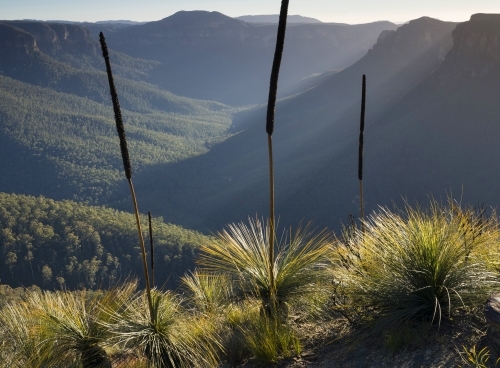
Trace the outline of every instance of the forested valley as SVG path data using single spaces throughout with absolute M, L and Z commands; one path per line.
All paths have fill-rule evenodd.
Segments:
M 0 193 L 0 241 L 2 245 L 0 256 L 4 265 L 0 269 L 0 279 L 2 284 L 8 284 L 14 287 L 36 285 L 44 289 L 85 289 L 106 288 L 119 282 L 138 277 L 142 271 L 134 218 L 132 214 L 102 207 L 97 207 L 71 201 L 56 201 L 43 197 L 38 197 Z M 178 226 L 164 223 L 162 218 L 155 218 L 153 222 L 156 268 L 155 277 L 158 287 L 176 288 L 180 277 L 193 268 L 198 246 L 202 243 L 205 236 L 193 231 L 186 230 Z M 147 231 L 147 216 L 143 219 Z M 145 237 L 150 239 L 146 231 Z

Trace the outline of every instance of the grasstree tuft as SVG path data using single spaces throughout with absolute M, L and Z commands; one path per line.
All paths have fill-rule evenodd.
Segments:
M 440 326 L 443 320 L 462 315 L 461 311 L 472 310 L 482 305 L 490 293 L 499 287 L 497 256 L 500 246 L 500 231 L 495 214 L 489 217 L 479 216 L 471 209 L 463 209 L 451 199 L 446 207 L 432 199 L 429 210 L 407 206 L 404 210 L 391 211 L 384 207 L 367 219 L 365 231 L 355 228 L 352 234 L 339 242 L 337 249 L 338 266 L 333 269 L 334 280 L 341 284 L 347 313 L 360 310 L 369 311 L 370 319 L 363 313 L 349 316 L 354 320 L 365 325 L 370 334 L 399 334 L 403 331 L 411 331 L 416 334 Z

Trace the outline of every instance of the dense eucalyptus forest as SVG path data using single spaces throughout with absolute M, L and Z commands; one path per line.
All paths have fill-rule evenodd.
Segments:
M 45 289 L 84 289 L 106 288 L 120 281 L 135 277 L 141 273 L 140 255 L 135 228 L 135 220 L 132 214 L 102 207 L 92 207 L 85 204 L 69 201 L 56 201 L 46 198 L 1 193 L 0 198 L 0 222 L 2 229 L 0 240 L 2 244 L 1 255 L 5 265 L 0 272 L 1 282 L 17 287 L 35 285 Z M 176 287 L 180 276 L 193 269 L 197 248 L 204 238 L 201 234 L 173 225 L 164 223 L 162 217 L 153 220 L 156 266 L 155 277 L 161 287 Z

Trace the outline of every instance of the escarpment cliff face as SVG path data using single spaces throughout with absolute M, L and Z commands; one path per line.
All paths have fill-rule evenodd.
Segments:
M 23 43 L 26 54 L 38 61 L 31 61 L 32 64 L 47 63 L 48 61 L 39 60 L 40 57 L 47 56 L 60 62 L 72 64 L 72 66 L 80 68 L 95 68 L 100 67 L 102 63 L 99 52 L 99 45 L 86 28 L 78 25 L 58 23 L 52 23 L 36 21 L 2 21 L 2 27 L 0 30 L 0 52 L 7 53 L 6 48 L 9 43 L 18 44 Z M 0 64 L 5 63 L 7 59 L 0 59 Z M 13 66 L 22 69 L 23 64 Z
M 80 25 L 34 21 L 0 21 L 0 71 L 2 75 L 21 81 L 39 86 L 52 88 L 60 92 L 71 93 L 101 102 L 106 101 L 109 93 L 106 89 L 107 80 L 104 75 L 105 68 L 100 49 L 100 45 L 92 36 L 88 29 Z M 111 50 L 111 55 L 113 62 L 113 70 L 116 77 L 121 77 L 136 81 L 143 81 L 148 79 L 148 73 L 158 62 L 137 59 Z
M 372 50 L 373 54 L 386 59 L 391 59 L 392 63 L 405 65 L 413 62 L 417 59 L 428 59 L 435 63 L 437 59 L 443 61 L 446 55 L 453 45 L 453 41 L 451 34 L 457 23 L 448 22 L 444 22 L 427 17 L 422 17 L 402 26 L 395 31 L 386 31 L 382 32 Z
M 375 203 L 388 203 L 403 196 L 410 200 L 417 200 L 422 203 L 431 195 L 437 198 L 444 198 L 451 193 L 456 197 L 461 196 L 463 202 L 472 204 L 483 203 L 496 207 L 500 204 L 497 184 L 500 180 L 500 165 L 497 159 L 500 153 L 500 147 L 497 140 L 500 135 L 500 105 L 498 101 L 498 86 L 500 82 L 500 16 L 495 14 L 479 14 L 472 16 L 470 21 L 458 24 L 452 33 L 453 43 L 443 62 L 414 88 L 381 114 L 367 133 L 378 145 L 366 146 L 366 184 Z
M 483 80 L 488 83 L 492 78 L 500 78 L 500 14 L 476 14 L 471 16 L 470 21 L 459 24 L 453 32 L 454 45 L 448 54 L 439 75 L 439 82 L 444 85 L 461 81 Z
M 35 40 L 40 51 L 56 57 L 58 53 L 65 52 L 77 55 L 95 55 L 98 51 L 99 45 L 92 37 L 89 31 L 85 28 L 77 25 L 58 23 L 53 23 L 26 21 L 6 21 L 5 23 L 23 30 L 31 35 Z
M 367 123 L 365 133 L 365 168 L 363 178 L 366 206 L 371 211 L 379 205 L 391 206 L 395 203 L 403 204 L 405 200 L 411 203 L 427 203 L 430 196 L 444 200 L 448 194 L 461 198 L 463 203 L 475 204 L 484 203 L 495 208 L 499 206 L 498 187 L 500 180 L 500 146 L 497 141 L 500 136 L 500 105 L 498 101 L 498 86 L 500 82 L 500 17 L 496 15 L 474 15 L 469 22 L 454 25 L 423 18 L 413 21 L 394 32 L 382 34 L 372 52 L 367 56 L 364 71 L 372 88 L 367 95 Z M 334 222 L 333 214 L 338 219 L 345 218 L 347 212 L 357 213 L 356 173 L 357 137 L 353 136 L 340 152 L 330 151 L 309 177 L 287 200 L 297 209 L 308 208 L 302 213 L 322 213 Z M 400 72 L 374 86 L 377 80 L 376 69 L 368 66 L 382 61 L 390 68 L 401 66 Z M 359 101 L 357 110 L 342 120 L 354 130 L 359 125 Z M 331 202 L 322 205 L 322 198 L 331 198 Z M 301 193 L 308 193 L 308 200 L 302 199 Z M 383 96 L 392 97 L 382 105 Z M 420 32 L 409 32 L 412 27 Z
M 99 44 L 88 29 L 81 25 L 50 22 L 32 21 L 0 21 L 0 69 L 8 76 L 14 73 L 17 78 L 29 82 L 33 80 L 54 79 L 55 74 L 66 74 L 72 72 L 67 67 L 84 70 L 102 71 L 104 66 Z M 144 80 L 148 78 L 148 73 L 158 62 L 136 59 L 111 50 L 115 74 L 121 76 L 136 80 Z
M 0 21 L 0 55 L 3 60 L 8 61 L 21 60 L 28 55 L 32 54 L 38 50 L 34 37 L 21 29 L 6 23 Z

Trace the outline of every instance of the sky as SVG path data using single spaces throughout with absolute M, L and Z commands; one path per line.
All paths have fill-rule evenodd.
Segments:
M 103 20 L 121 20 L 152 21 L 162 19 L 182 10 L 197 10 L 218 11 L 232 17 L 241 15 L 278 14 L 282 0 L 117 0 L 0 0 L 0 20 L 22 19 L 87 21 L 92 22 Z M 355 24 L 384 20 L 400 23 L 423 16 L 427 16 L 448 21 L 467 21 L 473 13 L 500 13 L 500 0 L 340 0 L 290 0 L 289 13 L 313 17 L 325 22 L 337 22 Z

